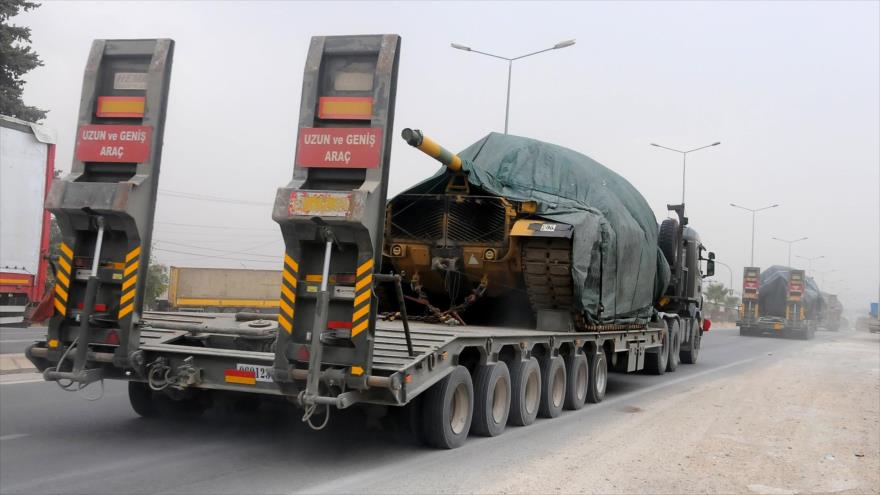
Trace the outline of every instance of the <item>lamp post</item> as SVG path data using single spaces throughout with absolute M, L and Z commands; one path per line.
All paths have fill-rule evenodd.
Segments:
M 788 245 L 788 267 L 791 267 L 791 254 L 792 244 L 808 239 L 808 237 L 804 237 L 792 240 L 788 240 L 775 237 L 772 237 L 772 239 L 789 244 Z
M 721 144 L 721 141 L 689 150 L 683 151 L 671 148 L 654 143 L 650 143 L 650 145 L 672 151 L 682 154 L 683 159 L 682 186 L 682 205 L 685 201 L 685 187 L 686 165 L 686 158 L 687 154 L 693 152 L 707 148 L 716 146 Z
M 748 211 L 752 213 L 752 228 L 751 249 L 750 266 L 754 266 L 754 250 L 755 236 L 756 228 L 755 230 L 756 214 L 757 212 L 772 208 L 778 207 L 778 204 L 774 204 L 760 208 L 755 209 L 749 208 L 732 203 L 730 203 L 731 206 L 737 208 L 742 209 Z
M 826 258 L 824 256 L 808 257 L 797 255 L 794 256 L 797 258 L 803 259 L 808 261 L 808 274 L 812 274 L 812 262 L 815 260 Z
M 515 57 L 509 58 L 473 49 L 468 46 L 456 43 L 451 43 L 451 47 L 457 49 L 480 54 L 504 60 L 508 62 L 508 71 L 507 92 L 505 114 L 505 119 L 504 134 L 508 133 L 509 112 L 512 71 L 512 62 L 524 58 L 553 50 L 565 48 L 574 45 L 576 40 L 573 39 L 560 42 L 549 48 L 544 49 Z
M 725 263 L 715 259 L 715 263 L 725 267 L 729 272 L 729 285 L 729 292 L 732 296 L 733 292 L 733 277 L 732 272 L 733 274 L 731 267 Z

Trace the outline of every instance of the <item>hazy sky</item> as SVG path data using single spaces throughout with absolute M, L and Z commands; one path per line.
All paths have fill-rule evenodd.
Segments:
M 786 264 L 788 246 L 770 238 L 810 238 L 793 246 L 795 255 L 826 257 L 812 263 L 823 289 L 840 293 L 846 305 L 860 310 L 877 297 L 880 244 L 880 2 L 818 2 L 426 3 L 249 3 L 206 2 L 50 2 L 12 21 L 32 28 L 33 46 L 46 64 L 28 75 L 25 102 L 51 111 L 46 123 L 58 132 L 57 168 L 70 169 L 83 68 L 93 38 L 174 38 L 176 42 L 155 235 L 158 260 L 174 265 L 279 268 L 282 242 L 269 214 L 276 190 L 291 178 L 304 58 L 311 35 L 395 33 L 402 35 L 395 136 L 404 127 L 420 128 L 450 149 L 459 150 L 503 126 L 507 66 L 505 62 L 449 48 L 450 41 L 511 57 L 575 38 L 577 45 L 518 61 L 513 68 L 510 132 L 570 147 L 605 164 L 631 181 L 645 196 L 660 220 L 667 216 L 665 205 L 681 199 L 681 155 L 649 146 L 653 142 L 684 150 L 721 140 L 722 145 L 689 155 L 687 201 L 690 221 L 719 259 L 733 268 L 733 286 L 739 289 L 742 269 L 749 261 L 751 215 L 728 206 L 731 201 L 754 208 L 778 202 L 781 206 L 758 214 L 756 265 Z M 391 193 L 398 192 L 437 170 L 433 162 L 397 140 L 392 152 Z M 240 200 L 238 204 L 184 198 L 174 192 Z M 715 278 L 728 285 L 728 271 L 720 265 Z

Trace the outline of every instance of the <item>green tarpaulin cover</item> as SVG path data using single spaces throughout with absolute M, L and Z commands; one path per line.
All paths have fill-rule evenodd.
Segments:
M 572 273 L 576 298 L 590 323 L 644 321 L 652 316 L 654 303 L 666 288 L 670 275 L 669 267 L 657 244 L 658 225 L 652 210 L 639 192 L 625 179 L 587 156 L 563 147 L 523 137 L 492 133 L 459 153 L 469 183 L 490 193 L 518 201 L 535 201 L 538 205 L 537 216 L 574 226 L 574 239 Z M 427 193 L 446 183 L 447 172 L 445 167 L 434 176 L 401 194 Z

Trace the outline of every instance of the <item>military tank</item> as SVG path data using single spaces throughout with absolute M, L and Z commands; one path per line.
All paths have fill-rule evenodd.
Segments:
M 492 133 L 456 155 L 415 129 L 403 129 L 402 139 L 444 165 L 435 175 L 392 198 L 387 204 L 384 253 L 390 269 L 402 274 L 410 286 L 409 300 L 424 305 L 436 319 L 455 319 L 463 323 L 462 313 L 466 310 L 469 322 L 490 320 L 515 315 L 526 327 L 543 315 L 570 321 L 572 327 L 582 328 L 645 323 L 652 317 L 654 304 L 666 290 L 682 234 L 677 222 L 670 219 L 678 234 L 662 236 L 668 246 L 658 245 L 658 223 L 648 203 L 627 180 L 586 156 L 566 148 L 528 138 Z

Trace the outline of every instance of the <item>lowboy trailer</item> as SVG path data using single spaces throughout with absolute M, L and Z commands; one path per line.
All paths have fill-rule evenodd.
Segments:
M 48 380 L 79 389 L 102 379 L 128 379 L 130 403 L 139 415 L 202 411 L 217 395 L 242 393 L 286 398 L 304 409 L 303 420 L 317 429 L 329 419 L 331 410 L 363 403 L 412 407 L 424 438 L 432 446 L 451 449 L 462 444 L 470 432 L 488 436 L 500 435 L 507 424 L 522 425 L 603 399 L 609 370 L 662 372 L 675 369 L 680 353 L 695 363 L 701 333 L 709 328 L 700 317 L 698 239 L 678 230 L 682 256 L 672 282 L 689 285 L 664 297 L 670 312 L 656 311 L 649 322 L 607 324 L 586 332 L 409 323 L 399 274 L 378 273 L 381 256 L 400 41 L 397 35 L 313 37 L 306 63 L 293 180 L 277 192 L 273 214 L 285 241 L 277 316 L 253 315 L 242 317 L 141 312 L 143 283 L 154 212 L 173 42 L 169 40 L 99 40 L 94 43 L 84 81 L 77 150 L 71 175 L 54 182 L 47 205 L 59 218 L 63 239 L 55 315 L 51 320 L 46 341 L 31 346 L 26 353 Z M 377 316 L 376 284 L 389 284 L 402 312 L 396 321 L 385 321 Z M 121 132 L 138 132 L 136 141 L 120 142 Z

